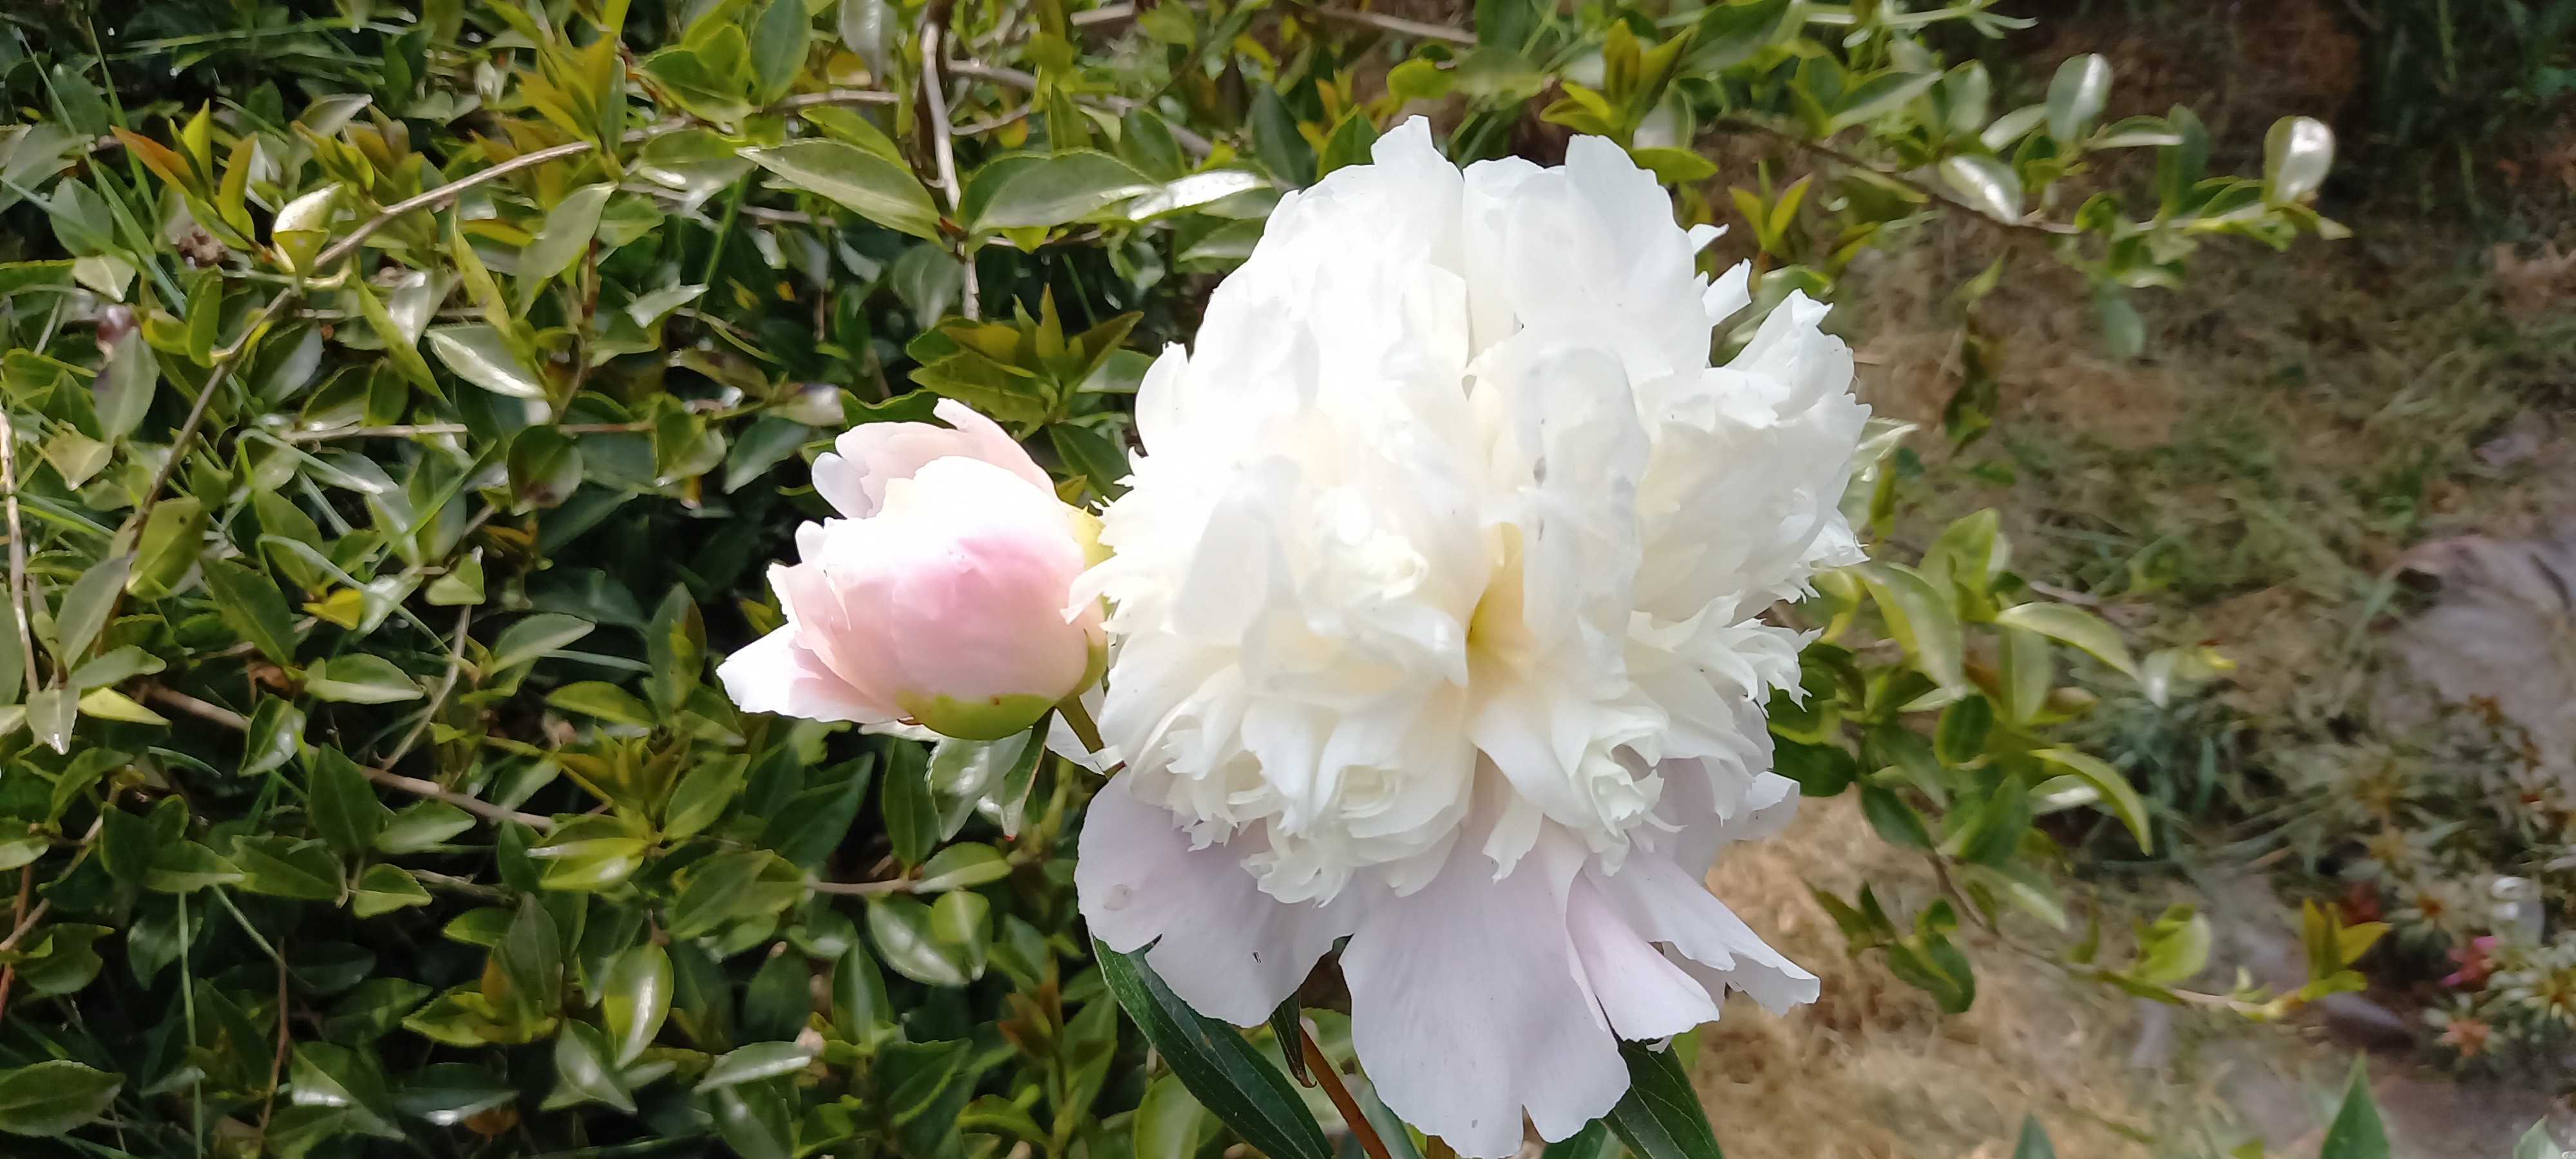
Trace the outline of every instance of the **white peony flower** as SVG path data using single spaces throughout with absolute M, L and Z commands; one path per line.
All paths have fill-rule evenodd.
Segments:
M 1341 937 L 1358 1055 L 1391 1108 L 1469 1157 L 1512 1155 L 1528 1118 L 1551 1141 L 1606 1113 L 1628 1085 L 1616 1040 L 1655 1040 L 1713 1020 L 1730 988 L 1777 1009 L 1814 998 L 1817 980 L 1761 943 L 1701 882 L 1722 844 L 1775 831 L 1795 807 L 1795 785 L 1767 771 L 1766 696 L 1796 683 L 1800 635 L 1759 619 L 1773 602 L 1802 594 L 1815 570 L 1863 558 L 1836 507 L 1864 421 L 1845 344 L 1818 330 L 1825 308 L 1792 294 L 1728 366 L 1709 365 L 1712 326 L 1748 305 L 1743 267 L 1709 285 L 1694 255 L 1717 231 L 1679 229 L 1664 191 L 1608 140 L 1576 138 L 1561 169 L 1507 159 L 1454 168 L 1415 119 L 1380 140 L 1374 158 L 1281 201 L 1256 252 L 1214 294 L 1193 353 L 1167 350 L 1136 400 L 1141 454 L 1128 492 L 1102 516 L 1112 557 L 1084 580 L 1110 600 L 1115 647 L 1100 730 L 1127 767 L 1091 805 L 1076 878 L 1093 932 L 1121 952 L 1153 944 L 1148 962 L 1195 1008 L 1240 1025 L 1259 1023 Z

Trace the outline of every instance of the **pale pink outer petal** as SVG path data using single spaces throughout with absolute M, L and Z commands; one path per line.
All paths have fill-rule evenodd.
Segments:
M 1041 467 L 999 426 L 961 402 L 943 398 L 932 412 L 949 426 L 907 422 L 865 424 L 851 428 L 835 441 L 835 452 L 817 457 L 811 475 L 818 493 L 850 519 L 875 515 L 883 506 L 887 486 L 892 480 L 913 477 L 927 464 L 941 458 L 960 457 L 984 461 L 1003 468 L 1051 495 L 1054 485 Z
M 1573 880 L 1567 900 L 1567 925 L 1588 985 L 1620 1039 L 1653 1040 L 1684 1032 L 1720 1017 L 1708 987 L 1669 960 L 1620 916 L 1586 873 Z
M 1359 907 L 1356 890 L 1325 906 L 1280 902 L 1261 892 L 1254 877 L 1240 865 L 1243 851 L 1218 842 L 1193 850 L 1191 837 L 1167 809 L 1136 800 L 1121 777 L 1093 797 L 1084 820 L 1075 872 L 1080 907 L 1093 935 L 1122 954 L 1152 944 L 1147 961 L 1175 993 L 1200 1013 L 1239 1025 L 1258 1025 L 1303 982 L 1313 965 L 1350 927 Z
M 904 690 L 967 700 L 999 695 L 1041 695 L 1054 699 L 1072 692 L 1089 666 L 1096 628 L 1088 616 L 1069 622 L 1064 614 L 1073 580 L 1085 569 L 1083 550 L 1073 537 L 1066 510 L 1052 493 L 1028 487 L 1001 470 L 977 460 L 950 458 L 928 464 L 890 495 L 893 501 L 868 523 L 884 525 L 885 556 L 851 563 L 881 576 L 889 603 L 888 660 L 904 673 Z
M 1562 1140 L 1612 1108 L 1629 1083 L 1615 1037 L 1585 986 L 1565 918 L 1572 869 L 1560 848 L 1571 841 L 1559 829 L 1499 881 L 1476 839 L 1460 839 L 1437 877 L 1412 895 L 1378 897 L 1342 952 L 1341 965 L 1352 996 L 1352 1034 L 1357 1055 L 1391 1110 L 1471 1159 L 1501 1159 L 1520 1151 L 1524 1111 L 1545 1139 Z
M 791 625 L 769 633 L 733 654 L 716 671 L 729 696 L 744 711 L 773 713 L 815 720 L 878 723 L 894 719 L 888 709 L 873 705 L 821 663 L 814 654 L 796 642 L 797 627 Z
M 1814 1001 L 1819 992 L 1819 979 L 1772 949 L 1696 877 L 1663 857 L 1641 852 L 1629 857 L 1616 874 L 1588 866 L 1584 874 L 1630 928 L 1646 940 L 1665 945 L 1674 964 L 1720 996 L 1724 989 L 1742 990 L 1775 1015 L 1792 1006 Z
M 903 675 L 893 667 L 884 575 L 826 562 L 834 555 L 868 557 L 875 529 L 857 521 L 833 521 L 825 527 L 832 554 L 808 553 L 806 561 L 792 566 L 772 566 L 770 578 L 801 650 L 820 668 L 831 673 L 848 688 L 854 701 L 878 707 L 888 720 L 902 715 L 895 699 Z

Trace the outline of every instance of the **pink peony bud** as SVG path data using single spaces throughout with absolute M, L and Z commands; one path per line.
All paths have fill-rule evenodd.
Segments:
M 798 530 L 799 563 L 773 566 L 770 575 L 789 623 L 726 660 L 718 675 L 741 708 L 816 719 L 877 724 L 910 719 L 949 736 L 993 740 L 1029 727 L 1051 706 L 1096 680 L 1104 653 L 1098 601 L 1070 609 L 1072 583 L 1091 562 L 1093 518 L 1058 501 L 1043 471 L 997 426 L 959 403 L 943 400 L 935 412 L 955 429 L 914 423 L 874 424 L 849 431 L 814 467 L 817 490 L 849 517 L 806 524 Z

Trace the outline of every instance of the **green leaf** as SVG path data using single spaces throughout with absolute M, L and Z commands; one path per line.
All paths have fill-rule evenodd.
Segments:
M 1334 1152 L 1290 1081 L 1229 1026 L 1198 1014 L 1170 990 L 1148 965 L 1142 952 L 1125 955 L 1095 940 L 1094 949 L 1103 978 L 1120 1005 L 1196 1099 L 1255 1149 L 1272 1159 L 1330 1159 Z M 1711 1159 L 1716 1153 L 1712 1149 L 1695 1159 Z
M 2015 223 L 2022 219 L 2023 188 L 2019 177 L 2010 166 L 1992 156 L 1958 155 L 1943 160 L 1938 167 L 1941 177 L 1974 209 L 2000 221 Z
M 553 1055 L 558 1083 L 558 1091 L 545 1102 L 548 1108 L 598 1101 L 628 1115 L 636 1111 L 634 1100 L 611 1060 L 608 1042 L 598 1029 L 578 1020 L 565 1021 L 557 1038 Z M 788 0 L 800 6 L 802 0 Z
M 1892 633 L 1912 661 L 1926 674 L 1949 690 L 1965 689 L 1963 632 L 1951 593 L 1936 589 L 1923 575 L 1903 565 L 1874 560 L 1850 568 L 1867 585 Z
M 2034 1115 L 2026 1115 L 2016 1148 L 2012 1159 L 2056 1159 L 2056 1154 L 2049 1137 Z
M 485 666 L 486 673 L 496 673 L 529 664 L 590 634 L 597 627 L 593 622 L 562 613 L 539 613 L 522 618 L 500 634 L 491 651 L 491 659 Z
M 316 749 L 310 768 L 308 809 L 318 830 L 334 851 L 345 856 L 369 851 L 391 820 L 392 813 L 377 796 L 373 785 L 353 761 L 337 748 L 321 747 Z
M 555 708 L 576 712 L 617 723 L 649 728 L 658 725 L 657 715 L 650 705 L 617 685 L 602 681 L 583 681 L 561 687 L 548 694 L 545 702 Z
M 680 894 L 670 909 L 669 931 L 674 938 L 692 938 L 711 933 L 728 922 L 774 914 L 804 895 L 803 875 L 792 865 L 766 850 L 745 850 L 715 855 L 693 865 L 684 873 Z
M 434 799 L 414 802 L 395 812 L 375 839 L 376 851 L 388 854 L 408 854 L 438 847 L 451 838 L 470 830 L 474 824 L 474 818 L 456 805 Z
M 880 805 L 897 859 L 907 867 L 920 864 L 938 839 L 939 821 L 927 774 L 927 754 L 919 744 L 896 740 L 889 745 Z
M 1637 1159 L 1722 1159 L 1721 1152 L 1687 1073 L 1671 1050 L 1657 1051 L 1642 1043 L 1622 1042 L 1619 1049 L 1629 1068 L 1631 1085 L 1607 1116 L 1608 1123 Z
M 55 656 L 67 665 L 77 665 L 103 628 L 126 579 L 133 557 L 129 555 L 119 555 L 89 566 L 66 592 L 55 614 Z
M 999 880 L 1011 873 L 1011 867 L 1000 851 L 989 845 L 969 842 L 952 845 L 940 850 L 923 864 L 914 888 L 914 893 L 928 893 L 967 888 Z
M 357 917 L 366 918 L 403 908 L 430 904 L 433 898 L 411 873 L 391 864 L 379 863 L 368 866 L 361 874 L 352 897 L 352 910 Z
M 861 148 L 835 140 L 806 139 L 775 146 L 743 149 L 741 155 L 794 185 L 834 201 L 879 225 L 921 238 L 937 240 L 940 215 L 928 192 L 907 168 Z
M 2264 196 L 2267 204 L 2278 206 L 2304 203 L 2316 193 L 2332 164 L 2335 144 L 2332 130 L 2321 122 L 2309 117 L 2285 117 L 2273 124 L 2265 139 Z
M 245 876 L 241 887 L 249 892 L 306 900 L 330 901 L 339 898 L 341 887 L 340 870 L 323 841 L 314 840 L 300 841 L 280 836 L 238 837 L 230 857 Z
M 831 1024 L 844 1041 L 864 1043 L 871 1040 L 877 1031 L 892 1027 L 896 1014 L 890 1003 L 881 971 L 863 946 L 853 941 L 836 962 L 832 982 Z
M 169 595 L 198 561 L 210 519 L 200 500 L 192 495 L 179 495 L 157 504 L 147 518 L 138 542 L 137 556 L 125 584 L 126 591 L 144 601 L 159 600 Z
M 756 1042 L 736 1049 L 716 1059 L 696 1087 L 701 1091 L 711 1091 L 739 1084 L 801 1071 L 811 1064 L 817 1054 L 812 1048 L 789 1041 Z
M 560 506 L 578 490 L 585 477 L 586 461 L 577 441 L 549 425 L 526 428 L 512 439 L 506 465 L 514 512 L 521 513 Z
M 1952 767 L 1966 766 L 1981 757 L 1994 720 L 1992 704 L 1982 695 L 1971 695 L 1952 704 L 1943 710 L 1936 724 L 1934 735 L 1934 750 L 1941 762 Z
M 2152 826 L 2145 803 L 2125 774 L 2090 754 L 2068 748 L 2049 748 L 2035 751 L 2033 755 L 2080 778 L 2096 790 L 2111 811 L 2132 834 L 2143 852 L 2153 852 Z
M 1154 191 L 1156 184 L 1115 156 L 1089 149 L 1077 149 L 1046 156 L 1018 154 L 995 159 L 968 178 L 959 211 L 973 236 L 1014 228 L 1051 227 L 1078 221 L 1131 198 Z
M 584 817 L 555 827 L 545 837 L 546 845 L 528 849 L 527 856 L 543 863 L 539 880 L 547 890 L 593 892 L 615 888 L 640 868 L 646 842 L 630 830 L 625 820 L 613 815 Z
M 2096 615 L 2073 605 L 2057 603 L 2026 603 L 2002 610 L 1995 620 L 1999 624 L 2039 633 L 2085 651 L 2133 679 L 2139 678 L 2139 671 L 2116 629 Z
M 806 61 L 810 19 L 804 0 L 771 0 L 752 24 L 748 51 L 755 81 L 754 97 L 762 104 L 774 103 L 789 92 Z
M 1214 1127 L 1211 1117 L 1176 1074 L 1165 1074 L 1152 1081 L 1132 1117 L 1132 1149 L 1135 1159 L 1191 1159 Z
M 1319 179 L 1337 169 L 1347 166 L 1368 163 L 1371 159 L 1371 150 L 1379 135 L 1374 122 L 1365 110 L 1355 108 L 1344 115 L 1327 138 L 1323 149 L 1318 156 L 1316 173 Z
M 183 840 L 165 843 L 156 851 L 144 881 L 145 887 L 156 892 L 189 893 L 211 886 L 238 883 L 245 876 L 233 863 L 203 844 Z
M 870 898 L 866 925 L 880 959 L 906 977 L 930 986 L 961 987 L 972 981 L 974 972 L 966 947 L 941 939 L 933 929 L 931 908 L 911 897 Z
M 2510 1159 L 2565 1159 L 2565 1152 L 2560 1149 L 2549 1132 L 2546 1120 L 2535 1122 L 2527 1132 L 2519 1138 Z
M 548 396 L 543 382 L 520 362 L 499 331 L 489 324 L 475 323 L 430 328 L 424 335 L 431 351 L 452 372 L 464 380 L 493 393 L 509 397 L 542 400 Z
M 2052 78 L 2046 98 L 2046 117 L 2051 137 L 2062 143 L 2073 144 L 2085 135 L 2106 104 L 2112 79 L 2112 71 L 2106 59 L 2098 54 L 2087 53 L 2071 57 L 2062 63 Z
M 92 943 L 114 931 L 105 926 L 67 923 L 50 927 L 28 946 L 35 955 L 18 964 L 18 980 L 34 996 L 54 996 L 74 993 L 88 986 L 96 977 L 102 965 L 102 960 Z
M 349 703 L 374 704 L 401 702 L 422 698 L 423 692 L 417 681 L 388 660 L 370 653 L 354 653 L 316 662 L 306 670 L 304 692 L 320 700 Z
M 623 1067 L 633 1063 L 657 1037 L 669 1013 L 672 999 L 674 976 L 669 954 L 660 946 L 647 942 L 623 950 L 612 963 L 599 987 L 602 1014 L 614 1049 L 611 1055 L 616 1066 Z
M 549 211 L 534 238 L 518 255 L 517 273 L 522 307 L 534 296 L 532 287 L 565 271 L 587 252 L 598 230 L 603 209 L 616 184 L 603 182 L 572 189 Z
M 121 1075 L 102 1072 L 72 1060 L 51 1060 L 0 1072 L 0 1131 L 33 1136 L 57 1136 L 97 1119 L 111 1106 L 124 1081 Z
M 2390 1159 L 2390 1144 L 2368 1083 L 2363 1063 L 2357 1058 L 2345 1096 L 2318 1152 L 2318 1159 Z
M 292 666 L 299 638 L 290 606 L 276 583 L 263 573 L 229 559 L 207 558 L 200 562 L 201 577 L 226 625 L 272 662 L 283 667 Z

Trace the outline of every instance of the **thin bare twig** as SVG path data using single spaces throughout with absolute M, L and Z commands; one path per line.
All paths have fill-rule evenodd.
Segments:
M 1966 211 L 1975 218 L 2001 227 L 2053 236 L 2080 236 L 2088 232 L 2072 225 L 2043 219 L 2006 221 L 1994 217 L 1947 187 L 1918 179 L 1856 156 L 1825 142 L 1802 137 L 1756 120 L 1739 116 L 1728 116 L 1712 121 L 1709 127 L 1743 132 L 1772 139 L 1811 154 L 1829 159 L 1851 168 L 1863 170 L 1905 186 L 1925 196 Z
M 955 161 L 952 128 L 939 74 L 941 21 L 925 19 L 922 34 L 922 96 L 928 108 L 939 181 L 953 216 L 960 211 L 962 194 Z M 980 319 L 980 296 L 972 248 L 960 252 L 962 274 L 961 311 L 969 320 Z
M 472 604 L 460 606 L 453 638 L 451 658 L 441 682 L 420 719 L 406 734 L 390 755 L 378 763 L 387 770 L 400 761 L 428 728 L 454 686 L 465 663 L 464 643 L 470 628 Z M 486 507 L 486 519 L 493 509 Z
M 783 112 L 821 105 L 848 104 L 900 104 L 901 97 L 893 93 L 873 90 L 835 89 L 824 92 L 790 96 L 771 106 L 767 111 Z
M 26 915 L 31 894 L 33 865 L 23 866 L 14 915 Z M 9 996 L 14 985 L 15 967 L 13 963 L 0 971 L 0 1017 L 4 1017 Z M 31 922 L 21 924 L 10 940 L 13 944 Z
M 361 771 L 372 781 L 419 796 L 442 801 L 491 820 L 517 822 L 539 830 L 550 830 L 553 823 L 550 817 L 513 811 L 473 797 L 452 791 L 434 782 L 393 773 L 382 769 L 362 766 Z M 142 693 L 145 697 L 178 711 L 234 729 L 246 730 L 249 722 L 240 714 L 194 697 L 155 685 L 146 687 Z M 14 943 L 0 941 L 0 951 Z
M 9 538 L 9 603 L 24 662 L 24 694 L 33 694 L 39 687 L 38 663 L 26 603 L 26 553 L 21 521 L 14 451 L 14 425 L 5 407 L 0 405 L 0 475 L 5 475 L 6 493 L 6 521 Z M 5 989 L 0 989 L 0 996 L 5 996 Z
M 249 720 L 241 714 L 229 709 L 157 684 L 146 684 L 141 691 L 141 699 L 159 703 L 166 707 L 239 731 L 247 731 Z
M 1425 23 L 1364 11 L 1317 7 L 1306 11 L 1329 20 L 1369 27 L 1423 39 L 1438 40 L 1467 47 L 1477 46 L 1477 38 L 1471 33 L 1444 26 Z
M 809 888 L 821 893 L 856 896 L 864 896 L 912 892 L 918 886 L 915 880 L 906 877 L 878 881 L 851 883 L 818 881 L 809 883 Z
M 1301 1019 L 1299 1029 L 1300 1044 L 1308 1072 L 1317 1077 L 1350 1130 L 1370 1159 L 1391 1159 L 1388 1149 L 1344 1083 L 1337 1069 L 1323 1053 L 1310 1032 L 1305 1029 Z
M 966 76 L 1033 92 L 1038 79 L 1032 74 L 1019 70 L 972 61 L 950 60 L 943 65 L 952 75 Z M 1214 147 L 1209 139 L 1182 126 L 1167 123 L 1166 127 L 1178 145 L 1193 156 L 1203 158 L 1211 154 Z M 1146 104 L 1128 97 L 1104 97 L 1099 103 L 1112 112 L 1123 114 Z
M 557 159 L 579 155 L 595 148 L 591 142 L 577 141 L 527 153 L 468 175 L 387 207 L 321 252 L 314 262 L 313 271 L 318 274 L 350 254 L 377 229 L 410 212 L 439 205 L 473 187 L 504 175 Z

